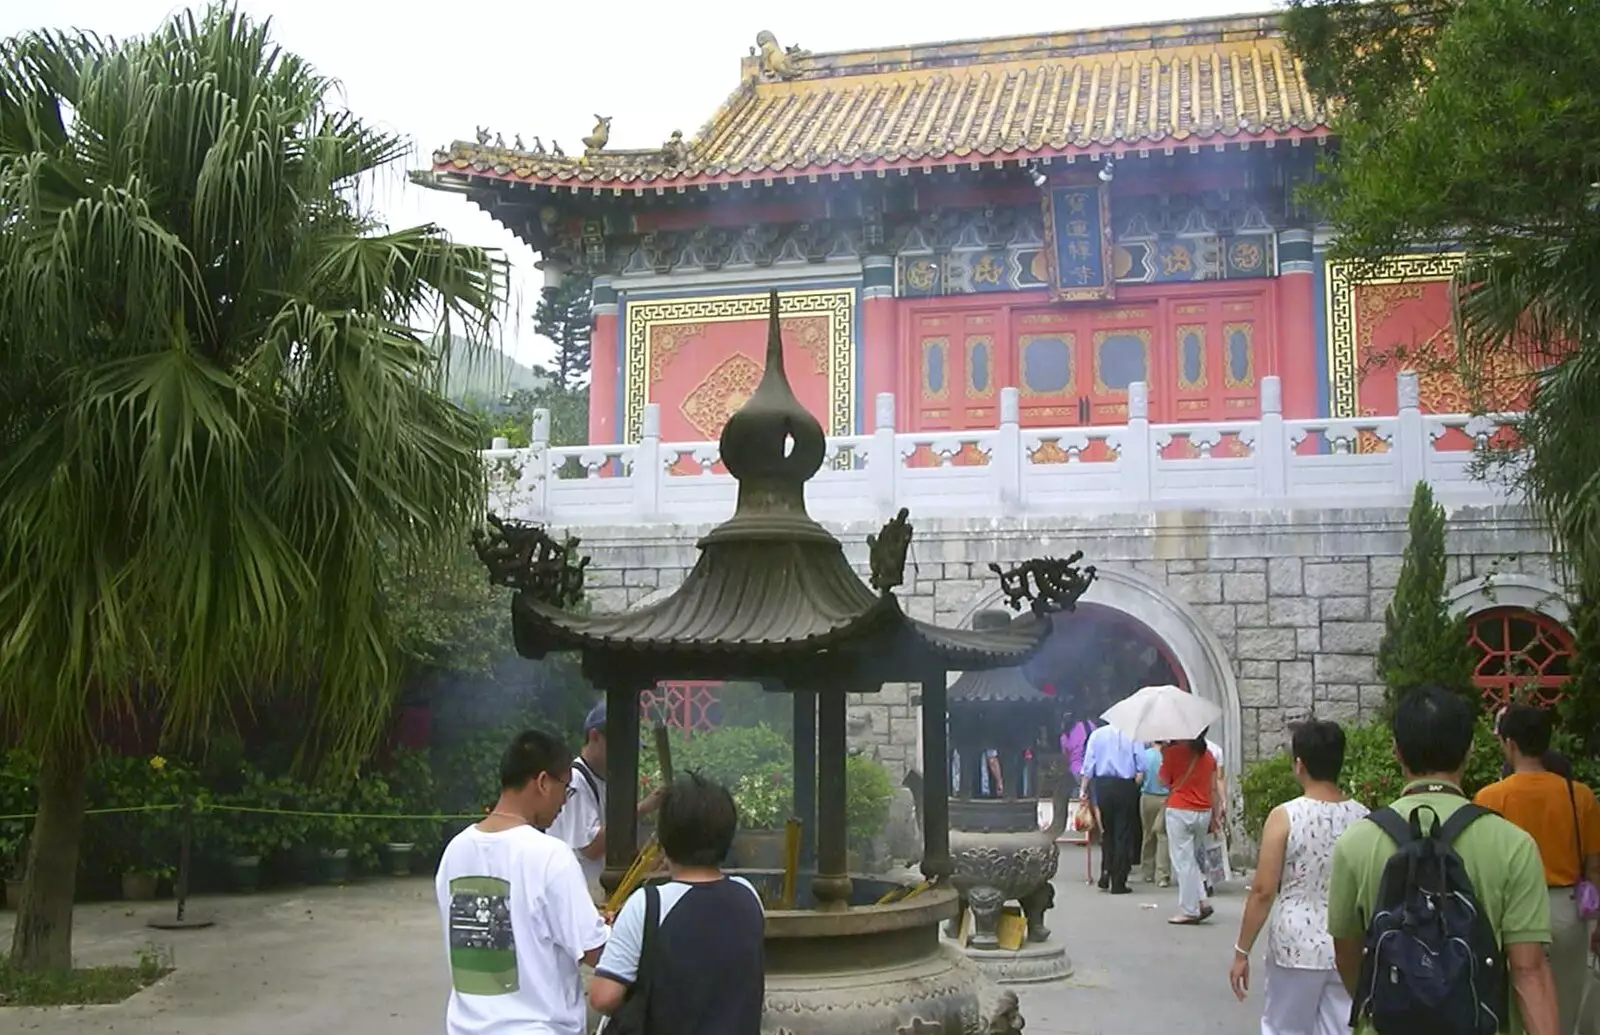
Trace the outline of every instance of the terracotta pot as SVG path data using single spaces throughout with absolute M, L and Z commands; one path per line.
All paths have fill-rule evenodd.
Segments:
M 125 872 L 121 875 L 122 897 L 129 901 L 150 901 L 156 898 L 160 878 L 152 874 L 133 872 Z

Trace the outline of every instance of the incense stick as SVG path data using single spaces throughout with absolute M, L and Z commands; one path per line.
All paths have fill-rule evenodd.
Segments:
M 781 904 L 782 909 L 794 909 L 801 834 L 800 819 L 791 817 L 786 823 L 785 858 Z
M 647 868 L 653 863 L 659 851 L 659 844 L 653 837 L 639 852 L 619 883 L 612 895 L 607 901 L 606 908 L 614 914 L 622 907 L 626 900 L 642 881 Z

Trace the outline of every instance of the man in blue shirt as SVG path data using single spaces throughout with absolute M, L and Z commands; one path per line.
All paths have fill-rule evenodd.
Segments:
M 1139 778 L 1143 775 L 1144 748 L 1110 725 L 1098 727 L 1091 735 L 1085 747 L 1083 775 L 1091 781 L 1103 831 L 1101 889 L 1117 895 L 1132 893 L 1127 880 L 1140 855 L 1141 834 Z

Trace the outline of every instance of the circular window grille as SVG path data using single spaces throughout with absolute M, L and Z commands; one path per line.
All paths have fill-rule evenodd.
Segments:
M 1514 698 L 1539 706 L 1553 705 L 1561 699 L 1563 689 L 1570 676 L 1574 647 L 1570 633 L 1556 621 L 1536 612 L 1518 608 L 1495 608 L 1473 615 L 1469 621 L 1469 641 L 1478 656 L 1473 679 L 1491 708 L 1506 704 Z

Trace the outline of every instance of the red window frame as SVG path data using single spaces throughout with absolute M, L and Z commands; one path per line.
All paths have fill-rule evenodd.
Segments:
M 1518 607 L 1495 607 L 1473 614 L 1468 621 L 1468 639 L 1478 656 L 1474 671 L 1474 684 L 1482 693 L 1486 706 L 1494 708 L 1511 703 L 1514 697 L 1524 697 L 1526 703 L 1542 707 L 1552 706 L 1561 700 L 1570 675 L 1574 651 L 1573 636 L 1559 622 L 1538 612 Z

